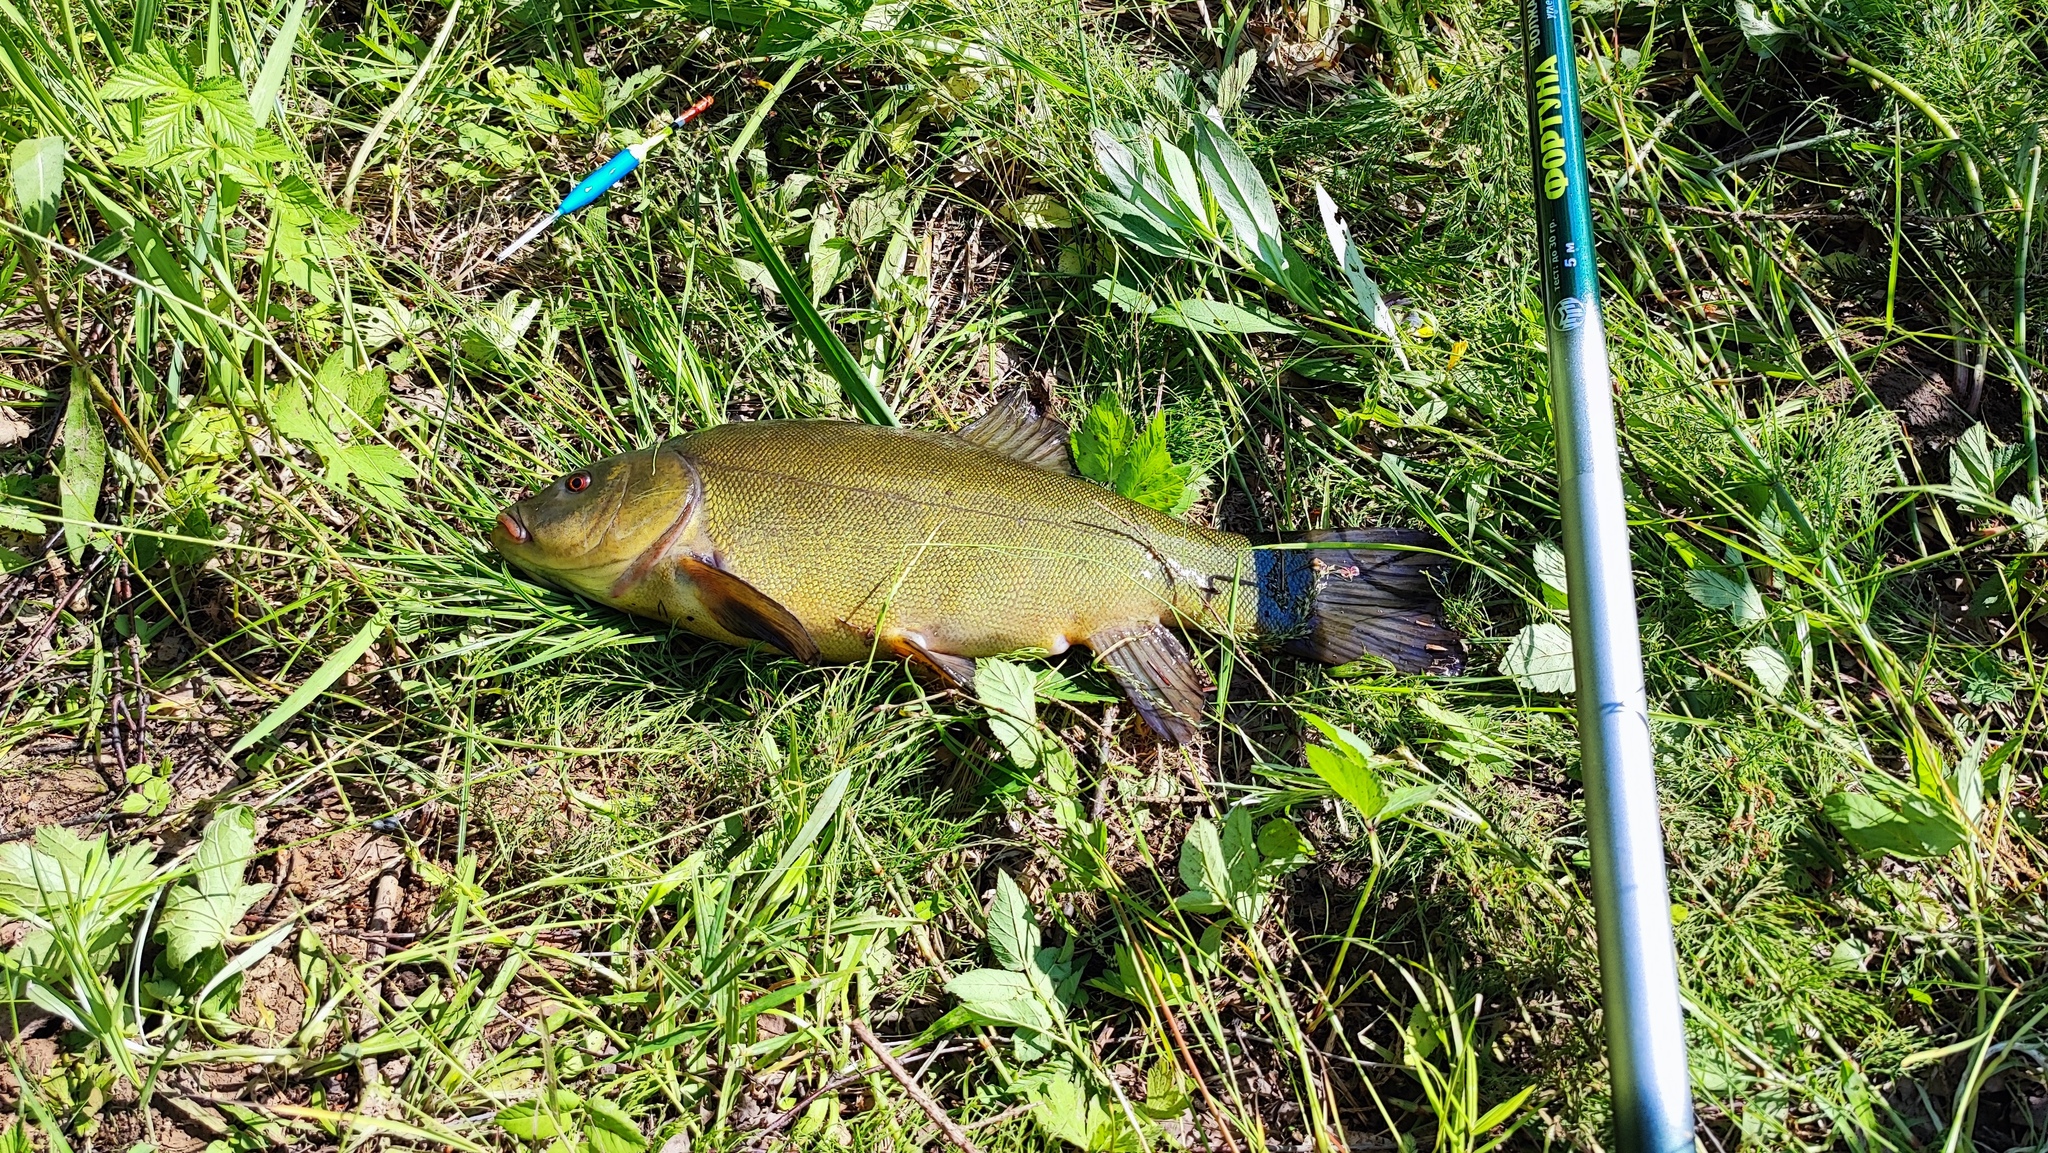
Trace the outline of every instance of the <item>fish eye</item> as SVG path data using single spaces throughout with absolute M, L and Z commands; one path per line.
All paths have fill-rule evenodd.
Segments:
M 567 477 L 564 483 L 569 492 L 579 493 L 587 489 L 592 478 L 588 472 L 578 472 Z

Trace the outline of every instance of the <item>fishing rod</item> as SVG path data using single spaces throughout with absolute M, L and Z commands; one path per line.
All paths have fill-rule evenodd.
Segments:
M 1521 0 L 1542 293 L 1545 309 L 1551 400 L 1558 459 L 1582 763 L 1616 1142 L 1623 1153 L 1689 1153 L 1695 1146 L 1693 1113 L 1627 525 L 1603 324 L 1568 0 Z
M 493 262 L 502 263 L 529 244 L 560 219 L 589 205 L 638 167 L 655 146 L 712 106 L 714 97 L 706 95 L 673 121 L 645 139 L 621 151 L 575 186 L 552 212 L 537 222 L 496 256 Z

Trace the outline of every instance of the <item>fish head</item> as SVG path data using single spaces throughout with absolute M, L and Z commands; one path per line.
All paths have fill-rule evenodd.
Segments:
M 514 566 L 537 579 L 608 604 L 621 605 L 628 591 L 683 539 L 700 516 L 702 488 L 693 465 L 673 444 L 603 459 L 560 478 L 503 510 L 492 533 L 493 546 Z

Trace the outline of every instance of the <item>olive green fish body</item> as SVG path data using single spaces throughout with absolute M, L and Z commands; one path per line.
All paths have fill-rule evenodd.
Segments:
M 1192 526 L 1077 477 L 1027 464 L 951 436 L 836 422 L 777 422 L 720 426 L 670 443 L 697 467 L 705 500 L 700 542 L 727 569 L 787 608 L 808 629 L 822 656 L 833 661 L 861 660 L 874 651 L 876 636 L 895 631 L 918 633 L 932 650 L 972 658 L 1030 649 L 1060 652 L 1110 624 L 1145 620 L 1227 627 L 1225 592 L 1252 551 L 1246 538 Z M 1248 596 L 1240 625 L 1253 620 Z
M 1013 402 L 957 435 L 824 421 L 772 421 L 718 426 L 590 465 L 505 510 L 493 539 L 500 551 L 529 573 L 613 606 L 728 643 L 765 642 L 801 658 L 853 663 L 879 655 L 906 656 L 962 687 L 972 687 L 973 659 L 1031 649 L 1055 653 L 1086 644 L 1114 671 L 1149 724 L 1175 741 L 1193 740 L 1209 685 L 1169 626 L 1284 641 L 1293 652 L 1338 664 L 1375 652 L 1412 671 L 1455 666 L 1459 642 L 1436 624 L 1420 534 L 1346 530 L 1298 535 L 1294 543 L 1335 545 L 1315 552 L 1261 548 L 1245 537 L 1188 524 L 1072 474 L 1064 456 L 1065 429 Z

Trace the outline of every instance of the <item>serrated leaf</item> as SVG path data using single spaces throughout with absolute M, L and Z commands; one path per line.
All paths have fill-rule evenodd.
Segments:
M 2040 551 L 2048 542 L 2048 510 L 2025 494 L 2013 497 L 2010 507 L 2017 526 L 2029 550 Z
M 1254 49 L 1245 49 L 1231 65 L 1217 75 L 1215 104 L 1220 113 L 1227 115 L 1241 102 L 1257 66 L 1258 52 Z
M 1017 663 L 996 658 L 982 658 L 976 664 L 975 693 L 987 709 L 990 729 L 1016 765 L 1025 769 L 1036 765 L 1043 746 L 1043 738 L 1038 726 L 1035 694 L 1036 680 L 1029 669 Z
M 1085 414 L 1071 436 L 1070 448 L 1077 470 L 1086 477 L 1104 485 L 1137 502 L 1178 515 L 1200 496 L 1200 485 L 1191 479 L 1192 466 L 1174 463 L 1166 447 L 1164 416 L 1156 414 L 1141 433 L 1114 394 L 1105 390 Z
M 1951 485 L 1960 491 L 1959 499 L 1968 512 L 1985 517 L 2000 515 L 2005 508 L 1998 499 L 1998 491 L 2020 462 L 2024 451 L 2017 446 L 2003 446 L 1993 440 L 1984 424 L 1975 424 L 1965 431 L 1949 452 Z
M 94 530 L 86 523 L 95 520 L 108 457 L 108 447 L 85 372 L 73 368 L 64 422 L 62 454 L 58 470 L 59 508 L 66 520 L 65 533 L 68 554 L 74 564 L 81 562 Z
M 1560 693 L 1573 691 L 1575 684 L 1572 638 L 1567 630 L 1553 623 L 1540 622 L 1527 625 L 1515 638 L 1500 663 L 1501 671 L 1510 676 L 1522 687 L 1531 691 Z
M 957 976 L 946 984 L 945 989 L 961 1002 L 962 1007 L 987 1023 L 1046 1031 L 1052 1031 L 1057 1025 L 1040 992 L 1026 974 L 994 969 L 977 969 Z
M 1032 967 L 1041 944 L 1041 931 L 1030 903 L 1007 871 L 999 871 L 989 914 L 989 944 L 999 963 L 1012 972 L 1025 972 Z
M 222 809 L 206 827 L 197 853 L 193 875 L 172 889 L 162 920 L 169 960 L 180 968 L 205 951 L 221 946 L 253 904 L 271 890 L 270 884 L 242 884 L 244 870 L 254 852 L 255 814 L 248 806 L 234 805 Z
M 1179 1116 L 1189 1108 L 1192 1102 L 1186 1088 L 1180 1068 L 1171 1055 L 1163 1053 L 1148 1069 L 1146 1083 L 1146 1094 L 1140 1111 L 1154 1120 L 1167 1120 Z
M 22 227 L 39 236 L 48 236 L 54 228 L 64 182 L 67 147 L 63 137 L 47 136 L 22 140 L 13 150 L 10 165 L 11 180 L 19 220 Z
M 1763 598 L 1746 571 L 1738 569 L 1733 575 L 1711 568 L 1701 567 L 1689 571 L 1685 583 L 1688 594 L 1698 603 L 1707 608 L 1726 611 L 1734 624 L 1744 627 L 1761 623 L 1767 619 L 1767 611 Z

